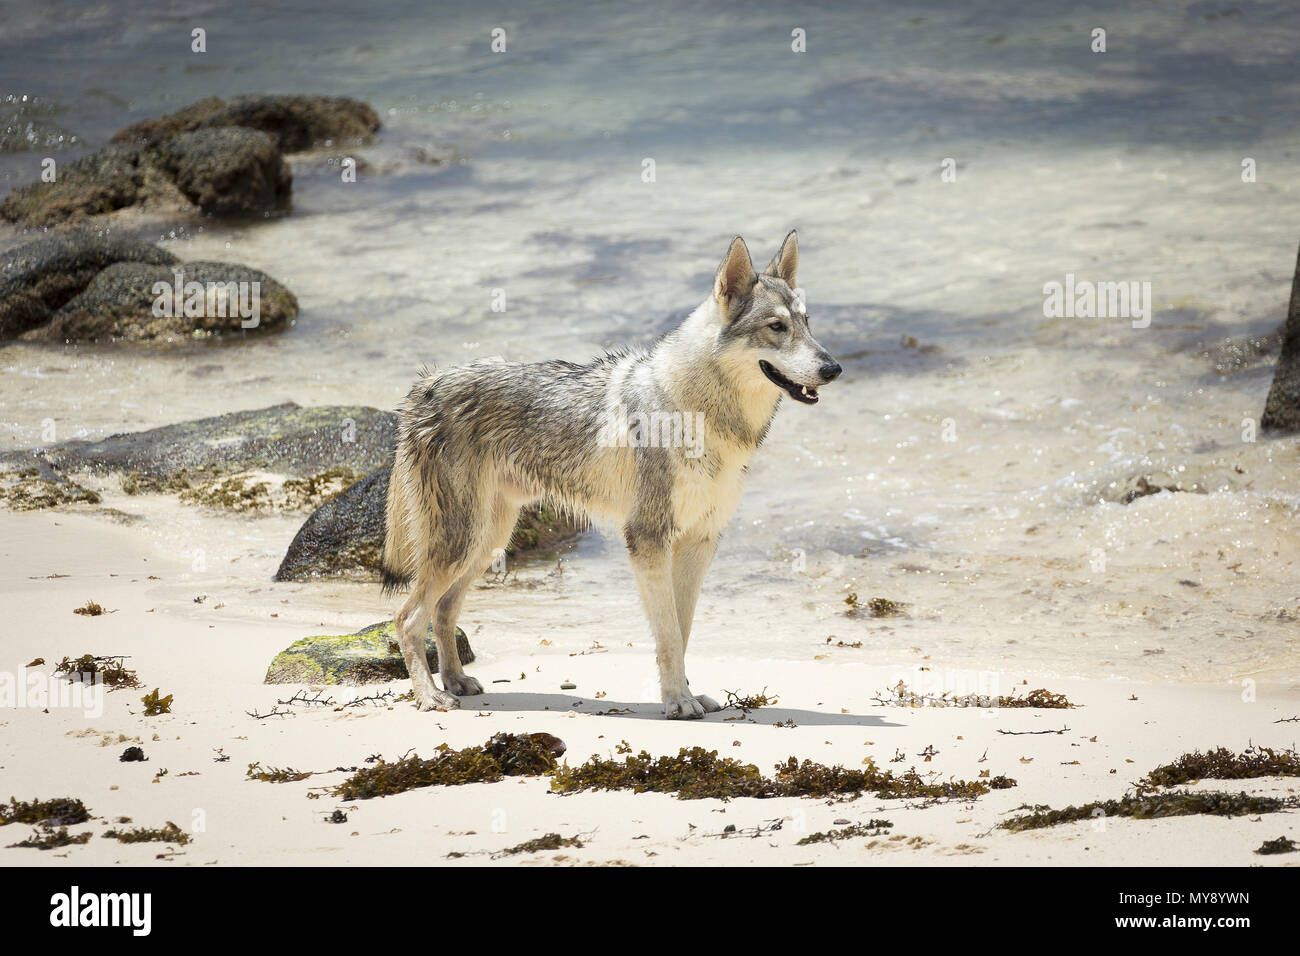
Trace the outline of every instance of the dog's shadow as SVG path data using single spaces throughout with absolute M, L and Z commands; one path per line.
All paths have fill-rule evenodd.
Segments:
M 575 712 L 583 714 L 645 720 L 664 720 L 663 705 L 657 702 L 626 702 L 557 694 L 489 690 L 482 695 L 461 697 L 461 709 L 465 711 L 494 712 Z M 884 716 L 823 712 L 775 706 L 766 706 L 745 711 L 730 707 L 698 719 L 703 723 L 724 723 L 740 725 L 819 726 L 843 726 L 900 727 L 904 725 L 890 721 Z

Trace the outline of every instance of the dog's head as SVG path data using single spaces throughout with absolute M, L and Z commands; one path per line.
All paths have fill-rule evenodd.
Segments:
M 746 244 L 740 236 L 735 237 L 716 274 L 713 294 L 722 323 L 718 343 L 727 365 L 746 377 L 759 375 L 797 402 L 814 405 L 818 400 L 818 388 L 837 378 L 842 370 L 827 350 L 818 343 L 811 332 L 803 298 L 797 287 L 798 247 L 796 231 L 791 231 L 765 271 L 756 275 Z

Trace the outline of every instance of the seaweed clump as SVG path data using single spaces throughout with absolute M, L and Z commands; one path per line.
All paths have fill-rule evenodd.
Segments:
M 877 694 L 874 699 L 877 704 L 891 706 L 914 707 L 1001 708 L 1072 709 L 1076 707 L 1065 695 L 1051 692 L 1043 688 L 1033 689 L 1023 696 L 1015 691 L 1006 696 L 995 696 L 978 694 L 952 695 L 947 690 L 937 695 L 915 692 L 901 680 L 896 685 Z
M 1224 747 L 1219 747 L 1204 753 L 1198 750 L 1181 756 L 1171 763 L 1160 766 L 1148 773 L 1137 785 L 1138 793 L 1148 793 L 1163 787 L 1175 786 L 1203 779 L 1245 779 L 1272 776 L 1300 776 L 1300 755 L 1294 750 L 1277 751 L 1271 748 L 1251 746 L 1239 755 Z
M 857 837 L 870 837 L 882 835 L 894 826 L 891 820 L 873 818 L 865 824 L 854 824 L 844 827 L 827 831 L 820 831 L 804 837 L 797 841 L 796 845 L 808 845 L 827 842 L 834 842 Z
M 439 785 L 460 785 L 501 780 L 506 776 L 541 775 L 556 769 L 558 757 L 564 753 L 564 743 L 552 735 L 543 733 L 520 735 L 497 733 L 483 746 L 472 746 L 457 750 L 441 743 L 434 756 L 427 758 L 412 755 L 393 762 L 379 761 L 375 766 L 361 769 L 332 792 L 344 800 L 366 799 L 400 793 L 411 789 Z
M 844 603 L 848 606 L 847 615 L 851 617 L 856 617 L 864 614 L 876 618 L 896 617 L 905 615 L 905 604 L 881 597 L 874 597 L 863 603 L 856 593 L 850 593 L 845 599 Z
M 305 779 L 311 776 L 311 772 L 303 772 L 290 768 L 279 768 L 275 767 L 263 768 L 259 762 L 249 763 L 246 774 L 247 779 L 256 779 L 264 782 L 281 783 L 294 782 Z
M 113 689 L 139 687 L 140 683 L 134 670 L 127 669 L 124 664 L 125 658 L 120 656 L 99 656 L 85 654 L 75 660 L 65 656 L 55 668 L 55 674 L 82 675 L 83 681 L 89 675 L 93 681 L 95 674 L 101 683 Z M 95 605 L 100 611 L 93 611 L 77 608 L 74 613 L 98 614 L 104 612 L 101 606 Z
M 752 709 L 779 704 L 779 698 L 767 695 L 767 690 L 765 686 L 761 693 L 748 695 L 742 695 L 732 691 L 726 691 L 727 698 L 724 708 L 735 708 L 747 712 Z
M 34 832 L 31 837 L 8 845 L 9 848 L 34 848 L 42 850 L 48 850 L 73 845 L 86 844 L 89 840 L 92 833 L 86 832 L 75 835 L 70 834 L 66 827 L 61 827 L 56 830 L 51 827 L 45 827 L 43 832 Z
M 43 823 L 49 826 L 67 826 L 86 822 L 90 817 L 90 813 L 79 799 L 68 797 L 46 800 L 18 801 L 12 796 L 8 804 L 0 804 L 0 826 L 16 823 L 38 824 Z
M 680 749 L 677 756 L 653 758 L 644 750 L 622 762 L 593 756 L 579 767 L 560 767 L 553 776 L 552 788 L 565 793 L 594 789 L 676 793 L 680 799 L 751 797 L 808 797 L 850 799 L 868 791 L 883 799 L 906 797 L 935 798 L 969 798 L 1015 786 L 1015 781 L 1004 776 L 976 781 L 936 781 L 933 774 L 925 778 L 912 769 L 900 775 L 878 769 L 872 760 L 864 769 L 849 769 L 791 757 L 776 766 L 774 777 L 764 777 L 755 765 L 717 756 L 717 752 L 697 747 Z
M 111 829 L 101 834 L 105 838 L 112 838 L 124 843 L 158 842 L 173 843 L 184 845 L 190 843 L 191 837 L 172 822 L 168 820 L 162 828 L 153 828 L 139 827 L 129 830 L 120 830 Z
M 1300 847 L 1295 842 L 1284 836 L 1268 841 L 1264 841 L 1259 848 L 1254 851 L 1257 855 L 1273 855 L 1294 852 L 1300 849 Z
M 1293 797 L 1283 798 L 1219 792 L 1199 792 L 1180 790 L 1157 795 L 1129 794 L 1118 800 L 1095 801 L 1078 806 L 1069 806 L 1060 810 L 1040 809 L 1003 821 L 999 826 L 1012 832 L 1043 828 L 1076 821 L 1104 817 L 1123 817 L 1145 819 L 1204 814 L 1228 817 L 1281 811 L 1300 806 L 1300 798 Z
M 174 695 L 171 694 L 161 697 L 159 687 L 140 699 L 145 706 L 144 716 L 157 716 L 170 713 Z
M 556 850 L 566 847 L 573 847 L 580 848 L 584 845 L 578 836 L 563 837 L 558 833 L 548 833 L 541 837 L 526 841 L 515 846 L 503 850 L 497 855 L 514 855 L 522 853 L 531 853 L 552 850 Z

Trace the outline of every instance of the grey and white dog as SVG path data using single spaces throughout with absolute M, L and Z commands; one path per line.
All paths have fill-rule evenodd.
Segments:
M 738 504 L 747 464 L 766 433 L 783 394 L 802 404 L 816 404 L 819 387 L 835 379 L 842 369 L 812 335 L 802 296 L 796 290 L 798 242 L 792 230 L 765 271 L 756 275 L 746 244 L 736 236 L 716 273 L 712 294 L 680 326 L 646 350 L 615 351 L 584 365 L 558 361 L 524 364 L 487 361 L 429 371 L 416 382 L 400 412 L 398 442 L 389 485 L 383 567 L 385 591 L 411 585 L 411 593 L 396 615 L 396 628 L 420 710 L 458 708 L 459 696 L 482 694 L 482 684 L 464 672 L 455 647 L 455 625 L 467 590 L 508 542 L 522 506 L 541 501 L 577 514 L 601 517 L 620 525 L 656 644 L 662 699 L 668 718 L 698 718 L 720 706 L 687 686 L 684 658 L 703 577 L 714 555 L 721 530 Z M 424 637 L 433 618 L 443 690 L 436 689 L 424 652 Z

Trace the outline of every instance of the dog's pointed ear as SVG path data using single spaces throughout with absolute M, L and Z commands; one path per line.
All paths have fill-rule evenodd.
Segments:
M 720 265 L 715 275 L 714 296 L 729 310 L 731 304 L 748 294 L 757 280 L 750 255 L 745 242 L 739 235 L 732 240 L 727 254 Z
M 797 288 L 796 280 L 799 256 L 797 234 L 796 230 L 791 230 L 784 239 L 781 247 L 765 271 L 765 275 L 780 278 L 792 289 Z

